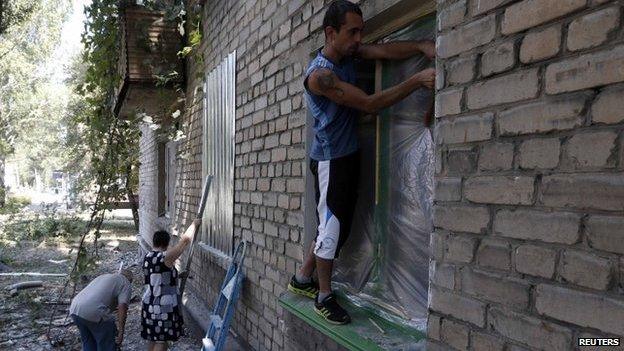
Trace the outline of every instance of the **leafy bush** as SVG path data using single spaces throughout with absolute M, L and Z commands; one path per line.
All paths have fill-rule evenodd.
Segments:
M 38 240 L 46 238 L 65 238 L 65 239 L 79 235 L 85 230 L 85 222 L 79 218 L 75 217 L 58 216 L 55 214 L 36 214 L 33 216 L 18 219 L 14 216 L 4 225 L 3 232 L 4 237 L 11 240 Z
M 15 214 L 21 211 L 25 207 L 31 203 L 31 198 L 24 196 L 12 196 L 7 198 L 6 202 L 4 207 L 0 207 L 0 215 L 5 214 Z

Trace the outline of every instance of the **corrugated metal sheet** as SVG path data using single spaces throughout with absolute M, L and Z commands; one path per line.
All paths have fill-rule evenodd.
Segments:
M 233 245 L 234 180 L 235 114 L 235 86 L 236 52 L 234 51 L 227 56 L 217 67 L 207 74 L 204 89 L 203 129 L 202 178 L 208 175 L 213 175 L 212 189 L 209 195 L 203 219 L 203 231 L 202 242 L 229 255 L 232 253 Z

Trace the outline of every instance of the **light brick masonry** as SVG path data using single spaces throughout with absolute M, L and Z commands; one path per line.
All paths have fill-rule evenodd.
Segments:
M 577 337 L 624 337 L 624 273 L 624 171 L 624 134 L 624 76 L 622 6 L 621 1 L 557 0 L 482 0 L 466 1 L 444 0 L 438 2 L 440 13 L 454 13 L 466 5 L 468 11 L 450 25 L 439 26 L 437 67 L 445 81 L 438 84 L 436 125 L 438 165 L 436 176 L 437 192 L 434 216 L 435 233 L 432 239 L 432 264 L 452 273 L 453 280 L 441 279 L 440 270 L 430 282 L 429 336 L 444 349 L 463 350 L 577 350 Z M 448 106 L 444 97 L 463 90 L 459 112 L 456 105 Z M 465 167 L 476 161 L 477 167 Z

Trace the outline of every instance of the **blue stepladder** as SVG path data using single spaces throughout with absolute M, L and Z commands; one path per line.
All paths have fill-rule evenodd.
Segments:
M 202 341 L 202 347 L 201 351 L 222 351 L 229 332 L 229 327 L 235 311 L 235 306 L 240 294 L 244 275 L 242 269 L 245 256 L 246 246 L 246 241 L 241 241 L 237 246 L 229 266 L 212 314 L 210 316 L 210 323 L 206 335 Z

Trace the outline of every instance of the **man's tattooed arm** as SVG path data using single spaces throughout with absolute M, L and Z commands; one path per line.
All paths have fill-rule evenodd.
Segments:
M 333 90 L 340 96 L 344 95 L 344 91 L 338 87 L 337 88 L 336 81 L 336 76 L 332 71 L 325 69 L 319 71 L 318 80 L 318 85 L 320 89 L 324 92 L 329 92 L 327 91 Z
M 367 113 L 376 113 L 380 110 L 391 106 L 404 98 L 415 90 L 421 87 L 431 88 L 435 80 L 435 69 L 429 69 L 416 73 L 403 82 L 370 95 L 365 92 L 356 86 L 346 82 L 341 81 L 339 77 L 332 71 L 324 68 L 314 71 L 309 78 L 309 88 L 312 93 L 319 95 L 325 96 L 335 103 L 363 111 Z

